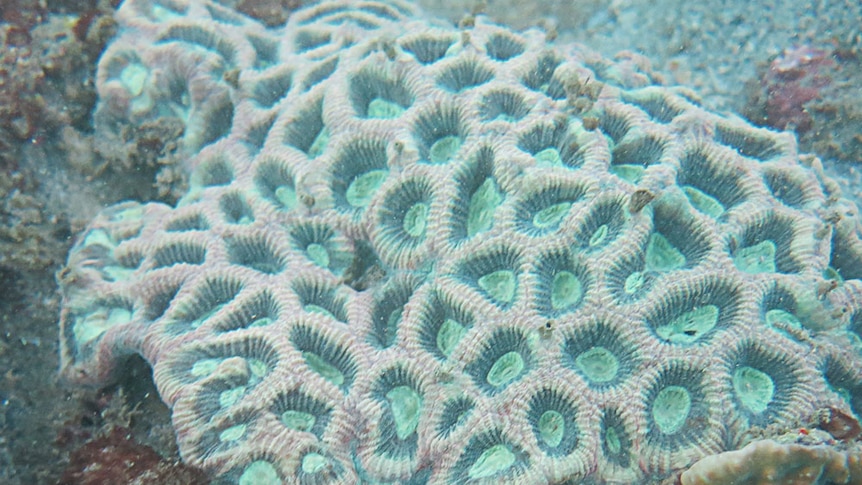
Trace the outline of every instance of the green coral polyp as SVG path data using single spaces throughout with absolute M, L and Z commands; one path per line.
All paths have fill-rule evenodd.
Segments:
M 422 398 L 415 390 L 408 386 L 398 386 L 389 391 L 386 395 L 392 415 L 395 421 L 396 435 L 400 440 L 405 440 L 416 431 L 418 424 L 422 406 Z
M 499 388 L 518 378 L 520 374 L 524 371 L 526 364 L 522 356 L 517 351 L 510 351 L 498 358 L 488 372 L 486 380 L 492 387 Z
M 329 462 L 324 456 L 313 452 L 305 455 L 302 460 L 301 467 L 303 472 L 310 475 L 313 475 L 325 470 L 328 468 Z
M 240 476 L 238 481 L 239 485 L 280 485 L 283 483 L 275 467 L 269 462 L 261 460 L 257 460 L 248 465 Z
M 460 137 L 455 135 L 449 135 L 436 140 L 430 147 L 429 155 L 430 163 L 439 164 L 445 163 L 452 159 L 461 147 L 462 141 Z
M 329 252 L 325 246 L 317 243 L 311 243 L 306 248 L 306 253 L 311 261 L 321 267 L 328 268 L 330 264 L 330 257 Z
M 472 195 L 468 204 L 467 233 L 468 237 L 472 237 L 478 233 L 490 229 L 493 223 L 495 209 L 501 204 L 503 199 L 502 194 L 498 191 L 494 179 L 489 177 L 480 185 Z
M 765 320 L 767 324 L 775 328 L 784 329 L 784 327 L 788 327 L 793 330 L 802 330 L 802 325 L 799 319 L 794 315 L 782 309 L 773 309 L 766 312 L 765 316 Z
M 363 208 L 369 204 L 375 192 L 384 181 L 388 175 L 388 171 L 383 169 L 371 170 L 355 177 L 348 187 L 346 193 L 347 202 L 352 206 L 356 208 Z
M 580 302 L 583 295 L 583 290 L 581 281 L 574 273 L 567 271 L 560 271 L 555 276 L 552 284 L 551 301 L 551 305 L 554 310 L 562 310 L 570 307 Z
M 551 147 L 537 152 L 534 156 L 537 166 L 542 168 L 562 166 L 562 159 L 559 152 L 556 148 Z
M 510 270 L 498 270 L 480 277 L 477 284 L 493 299 L 502 303 L 511 303 L 514 299 L 516 287 L 516 276 L 514 272 Z
M 83 241 L 82 246 L 84 247 L 88 247 L 96 245 L 111 248 L 116 247 L 117 243 L 105 230 L 97 229 L 88 232 Z
M 686 388 L 679 386 L 669 386 L 662 389 L 657 395 L 653 403 L 651 412 L 654 422 L 661 433 L 668 435 L 673 435 L 680 431 L 683 427 L 691 410 L 691 396 L 689 392 Z
M 193 365 L 190 372 L 194 377 L 203 377 L 207 376 L 211 374 L 216 370 L 218 366 L 222 361 L 222 359 L 212 358 L 210 359 L 203 359 L 196 362 Z
M 243 424 L 230 427 L 222 431 L 219 436 L 220 441 L 224 442 L 235 441 L 239 440 L 244 436 L 247 429 L 247 425 Z
M 694 187 L 690 186 L 684 186 L 683 190 L 693 206 L 700 211 L 714 218 L 718 218 L 725 212 L 725 208 L 717 199 Z
M 437 333 L 436 342 L 437 347 L 444 356 L 449 357 L 457 345 L 460 340 L 466 332 L 466 328 L 458 322 L 452 319 L 446 318 Z
M 245 394 L 246 390 L 246 386 L 241 386 L 224 391 L 219 394 L 219 404 L 221 408 L 225 409 L 230 407 L 234 405 Z
M 370 101 L 367 110 L 367 116 L 370 118 L 375 118 L 392 119 L 400 117 L 404 113 L 405 109 L 398 104 L 388 100 L 380 98 L 375 98 Z
M 546 445 L 552 448 L 558 447 L 561 443 L 565 434 L 565 421 L 563 416 L 558 411 L 552 410 L 543 412 L 538 422 L 539 435 Z
M 617 432 L 615 428 L 612 427 L 608 427 L 605 432 L 604 441 L 605 446 L 612 454 L 617 455 L 622 451 L 622 444 Z
M 675 344 L 687 344 L 695 342 L 711 330 L 717 325 L 719 316 L 719 307 L 709 304 L 688 311 L 680 315 L 667 324 L 658 327 L 654 330 L 662 339 Z
M 124 308 L 115 308 L 103 307 L 85 316 L 76 318 L 73 327 L 74 338 L 77 345 L 84 345 L 93 341 L 101 336 L 111 328 L 115 326 L 127 323 L 132 320 L 132 312 Z
M 279 185 L 274 191 L 274 195 L 276 199 L 283 208 L 289 210 L 296 208 L 297 204 L 297 197 L 294 188 L 288 185 Z
M 133 269 L 127 268 L 120 266 L 112 265 L 103 267 L 103 272 L 113 281 L 122 281 L 127 280 L 131 277 L 135 270 Z
M 311 158 L 315 158 L 324 152 L 325 148 L 328 143 L 330 136 L 328 127 L 323 127 L 317 135 L 308 150 L 308 156 Z
M 775 258 L 776 252 L 776 244 L 770 240 L 766 240 L 754 245 L 741 248 L 736 251 L 733 258 L 735 266 L 740 270 L 747 273 L 754 274 L 758 273 L 775 272 L 776 268 Z
M 327 316 L 335 320 L 339 320 L 332 312 L 325 308 L 321 306 L 314 304 L 307 304 L 302 308 L 306 311 L 312 313 L 319 313 Z
M 408 209 L 404 217 L 402 225 L 405 232 L 416 239 L 424 236 L 427 224 L 428 216 L 430 209 L 428 204 L 424 203 L 416 203 Z
M 149 75 L 149 70 L 143 65 L 137 62 L 133 62 L 124 67 L 119 76 L 120 81 L 132 97 L 139 96 L 143 91 L 147 79 Z
M 757 369 L 747 366 L 742 366 L 735 370 L 732 377 L 733 389 L 743 406 L 755 414 L 759 414 L 766 411 L 774 396 L 775 390 L 775 386 L 771 377 L 767 374 Z
M 335 385 L 340 386 L 344 384 L 345 380 L 344 374 L 334 366 L 318 355 L 314 353 L 306 351 L 301 353 L 310 368 Z
M 641 271 L 637 271 L 630 274 L 626 279 L 624 283 L 624 292 L 629 295 L 633 295 L 639 291 L 643 287 L 646 282 L 646 277 Z
M 600 346 L 596 346 L 582 353 L 575 358 L 576 367 L 592 382 L 599 383 L 611 382 L 617 375 L 619 368 L 619 362 L 612 352 L 605 348 Z
M 484 451 L 470 468 L 467 475 L 474 480 L 491 477 L 504 472 L 514 465 L 516 460 L 516 456 L 509 447 L 503 444 L 499 444 L 489 448 Z
M 610 172 L 624 180 L 633 184 L 637 184 L 640 179 L 643 175 L 645 169 L 642 165 L 622 164 L 617 165 L 612 165 L 610 168 Z
M 266 363 L 261 360 L 253 358 L 248 358 L 247 361 L 249 368 L 253 380 L 262 378 L 266 375 L 268 371 L 268 367 Z
M 565 217 L 572 206 L 572 202 L 561 202 L 547 207 L 538 212 L 533 216 L 532 221 L 534 226 L 541 229 L 546 229 L 556 227 L 562 220 Z
M 216 315 L 217 313 L 221 312 L 226 305 L 226 303 L 221 303 L 213 306 L 213 307 L 197 317 L 191 320 L 188 320 L 184 322 L 188 328 L 186 330 L 191 330 L 199 328 L 202 325 L 209 319 Z
M 281 414 L 280 419 L 283 424 L 289 428 L 299 431 L 306 432 L 310 431 L 314 427 L 316 420 L 314 415 L 300 411 L 292 410 L 287 410 Z
M 598 247 L 602 245 L 606 241 L 608 233 L 608 227 L 605 223 L 596 229 L 591 236 L 588 243 L 590 247 Z
M 646 255 L 646 267 L 655 271 L 669 271 L 681 268 L 685 265 L 686 259 L 682 252 L 674 246 L 660 233 L 652 233 L 647 246 Z

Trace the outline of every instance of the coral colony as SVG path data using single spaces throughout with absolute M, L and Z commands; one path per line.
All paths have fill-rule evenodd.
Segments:
M 285 26 L 267 27 L 214 1 L 127 0 L 117 13 L 121 33 L 100 60 L 98 127 L 108 130 L 169 116 L 183 118 L 191 188 L 175 207 L 129 202 L 105 209 L 80 236 L 62 276 L 62 376 L 75 383 L 105 385 L 128 354 L 141 354 L 153 367 L 158 392 L 170 408 L 182 458 L 222 483 L 644 483 L 672 479 L 701 460 L 683 483 L 700 483 L 780 462 L 852 476 L 861 465 L 853 444 L 814 447 L 768 440 L 806 425 L 827 409 L 854 425 L 862 410 L 862 252 L 856 215 L 814 158 L 797 154 L 794 138 L 705 111 L 688 92 L 655 86 L 634 61 L 608 62 L 577 45 L 554 45 L 538 30 L 515 33 L 479 17 L 457 28 L 426 18 L 405 3 L 370 1 L 328 1 L 294 13 Z

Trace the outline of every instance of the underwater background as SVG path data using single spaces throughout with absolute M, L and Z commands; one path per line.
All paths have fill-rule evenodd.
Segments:
M 178 452 L 169 413 L 154 387 L 149 366 L 140 358 L 129 359 L 114 385 L 99 390 L 72 386 L 58 379 L 60 295 L 56 283 L 75 238 L 102 208 L 123 200 L 177 202 L 190 184 L 178 146 L 183 127 L 164 124 L 128 135 L 121 143 L 106 140 L 94 125 L 97 62 L 118 29 L 112 16 L 120 1 L 0 1 L 0 275 L 0 482 L 12 484 L 49 483 L 98 483 L 129 478 L 108 466 L 103 475 L 84 472 L 95 464 L 135 460 L 134 474 L 150 473 L 150 483 L 207 483 L 201 472 L 178 464 Z M 578 42 L 610 59 L 627 59 L 637 64 L 657 84 L 686 87 L 711 111 L 737 114 L 757 126 L 792 132 L 799 138 L 799 151 L 820 157 L 827 174 L 840 184 L 844 197 L 862 203 L 862 35 L 859 24 L 862 6 L 858 1 L 586 1 L 499 1 L 473 2 L 424 0 L 417 2 L 425 11 L 457 24 L 479 13 L 516 30 L 537 26 L 552 34 L 556 43 Z M 281 0 L 222 2 L 262 21 L 285 22 L 294 10 L 311 2 Z

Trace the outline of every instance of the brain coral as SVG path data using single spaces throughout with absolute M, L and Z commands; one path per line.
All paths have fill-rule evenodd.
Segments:
M 127 0 L 117 13 L 121 33 L 100 61 L 98 123 L 104 129 L 169 115 L 184 119 L 192 187 L 176 207 L 128 202 L 105 210 L 80 237 L 60 278 L 64 301 L 61 319 L 62 375 L 75 383 L 104 384 L 127 355 L 139 353 L 151 364 L 161 397 L 170 406 L 182 457 L 225 483 L 644 483 L 672 478 L 702 457 L 740 448 L 754 437 L 780 433 L 806 422 L 824 406 L 862 415 L 862 248 L 855 211 L 823 175 L 818 160 L 797 154 L 794 138 L 704 111 L 686 92 L 654 86 L 635 62 L 602 60 L 577 45 L 551 45 L 539 31 L 513 32 L 478 18 L 461 30 L 422 18 L 409 5 L 368 1 L 329 1 L 294 13 L 284 27 L 265 27 L 214 1 Z

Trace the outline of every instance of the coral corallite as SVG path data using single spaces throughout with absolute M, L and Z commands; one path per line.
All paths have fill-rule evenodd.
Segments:
M 182 458 L 224 483 L 648 483 L 672 478 L 703 457 L 741 448 L 755 437 L 798 427 L 825 407 L 862 415 L 862 252 L 856 215 L 811 157 L 799 156 L 793 138 L 708 112 L 683 91 L 650 85 L 649 75 L 629 64 L 609 62 L 576 45 L 553 45 L 538 31 L 513 32 L 479 18 L 464 31 L 426 19 L 404 3 L 334 0 L 294 12 L 285 26 L 265 26 L 214 1 L 127 0 L 116 14 L 121 31 L 100 61 L 97 129 L 110 131 L 168 116 L 184 119 L 192 186 L 176 207 L 128 202 L 104 210 L 80 236 L 61 279 L 64 302 L 61 319 L 62 375 L 73 382 L 104 385 L 127 355 L 139 353 L 152 365 L 160 396 L 170 406 Z

